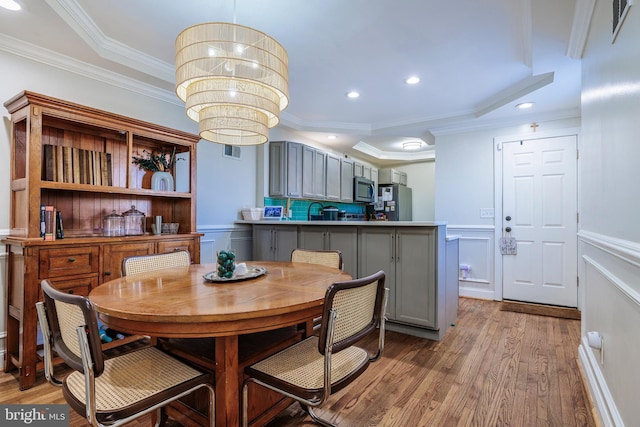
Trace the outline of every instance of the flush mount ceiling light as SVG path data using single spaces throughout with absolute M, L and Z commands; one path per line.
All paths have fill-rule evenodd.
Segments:
M 409 142 L 405 142 L 402 144 L 402 148 L 405 150 L 416 150 L 421 148 L 422 146 L 422 142 L 420 141 L 407 141 Z
M 335 135 L 328 135 L 327 138 L 331 140 L 334 140 L 338 137 Z
M 405 83 L 409 85 L 414 85 L 420 82 L 420 78 L 416 76 L 410 76 L 404 80 Z
M 0 0 L 0 7 L 13 11 L 17 11 L 22 9 L 21 8 L 20 4 L 13 0 Z
M 288 56 L 286 50 L 274 39 L 264 33 L 249 27 L 230 23 L 215 22 L 195 25 L 182 31 L 176 39 L 176 92 L 179 98 L 185 102 L 187 116 L 198 123 L 200 137 L 207 140 L 228 145 L 255 145 L 265 143 L 268 139 L 268 129 L 278 125 L 280 112 L 286 108 L 289 102 L 288 83 Z
M 534 103 L 532 102 L 524 102 L 516 105 L 516 108 L 521 109 L 527 109 L 533 107 Z
M 345 94 L 348 98 L 353 99 L 358 98 L 360 95 L 360 93 L 356 91 L 350 91 Z

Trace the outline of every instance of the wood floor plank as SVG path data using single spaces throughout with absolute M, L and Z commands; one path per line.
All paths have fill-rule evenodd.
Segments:
M 345 427 L 382 426 L 386 427 L 475 426 L 595 426 L 592 411 L 577 364 L 577 350 L 580 339 L 580 321 L 514 312 L 501 311 L 499 302 L 461 298 L 458 319 L 442 341 L 437 342 L 388 331 L 384 355 L 379 361 L 372 364 L 358 380 L 332 397 L 315 412 Z M 40 373 L 35 387 L 20 393 L 15 373 L 1 373 L 0 378 L 0 403 L 64 403 L 60 389 L 46 383 Z M 268 427 L 316 426 L 295 403 L 278 416 Z M 86 427 L 87 423 L 82 416 L 71 411 L 70 427 Z M 149 426 L 151 420 L 148 416 L 127 425 L 131 427 Z M 372 337 L 366 345 L 373 347 L 377 344 Z M 178 427 L 177 423 L 170 423 L 169 427 Z

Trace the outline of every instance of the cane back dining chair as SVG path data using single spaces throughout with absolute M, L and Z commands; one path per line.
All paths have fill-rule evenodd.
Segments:
M 179 267 L 188 267 L 191 263 L 190 255 L 188 251 L 176 251 L 166 253 L 158 254 L 134 256 L 123 259 L 121 268 L 123 277 L 124 276 L 140 273 L 153 271 L 166 268 Z
M 385 321 L 384 316 L 388 290 L 384 288 L 385 276 L 383 270 L 370 276 L 343 282 L 337 282 L 329 286 L 325 294 L 322 321 L 319 336 L 314 335 L 244 369 L 246 377 L 243 386 L 243 427 L 248 426 L 248 387 L 252 382 L 276 391 L 299 402 L 315 422 L 325 426 L 335 426 L 330 422 L 317 416 L 311 408 L 321 405 L 332 394 L 348 385 L 367 369 L 369 364 L 379 359 L 384 349 Z M 362 339 L 378 328 L 378 347 L 375 354 L 355 345 Z
M 341 251 L 337 250 L 312 250 L 297 248 L 291 252 L 291 262 L 301 262 L 322 265 L 342 269 L 343 267 L 343 260 Z
M 44 339 L 45 375 L 50 382 L 61 387 L 65 399 L 72 408 L 87 419 L 90 425 L 116 427 L 148 413 L 157 411 L 157 421 L 161 420 L 161 407 L 200 388 L 206 388 L 209 393 L 209 413 L 211 426 L 215 424 L 214 407 L 214 392 L 209 374 L 203 373 L 154 347 L 147 347 L 108 359 L 103 356 L 94 306 L 87 297 L 57 291 L 46 278 L 41 283 L 44 301 L 36 304 L 38 316 Z M 73 371 L 61 381 L 53 375 L 53 350 Z
M 291 252 L 291 262 L 300 262 L 321 265 L 341 269 L 343 269 L 343 260 L 341 251 L 337 250 L 312 250 L 297 248 Z M 318 331 L 322 318 L 318 317 L 313 319 L 313 327 L 314 331 Z

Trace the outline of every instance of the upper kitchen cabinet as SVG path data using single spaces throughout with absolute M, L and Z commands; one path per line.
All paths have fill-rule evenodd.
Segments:
M 325 199 L 326 195 L 326 161 L 327 153 L 308 146 L 303 145 L 302 152 L 302 197 L 313 199 Z
M 303 189 L 303 145 L 299 143 L 284 141 L 271 141 L 269 144 L 269 193 L 270 197 L 284 197 L 301 198 Z
M 346 203 L 352 203 L 354 198 L 353 190 L 354 167 L 354 163 L 351 159 L 342 158 L 340 164 L 340 168 L 340 201 Z
M 326 200 L 335 201 L 340 201 L 341 193 L 340 195 L 341 187 L 341 160 L 339 157 L 332 154 L 327 154 L 326 167 Z
M 402 172 L 392 168 L 383 168 L 378 171 L 378 183 L 383 185 L 386 184 L 394 184 L 407 185 L 407 176 L 406 172 Z

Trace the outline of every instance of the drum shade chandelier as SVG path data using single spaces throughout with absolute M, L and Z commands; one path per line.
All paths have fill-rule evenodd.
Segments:
M 265 143 L 268 139 L 268 129 L 279 124 L 279 114 L 289 103 L 288 82 L 288 56 L 286 50 L 277 41 L 266 34 L 252 28 L 232 23 L 213 22 L 192 26 L 182 31 L 176 39 L 176 94 L 185 102 L 187 116 L 199 124 L 199 134 L 201 138 L 218 143 L 233 145 L 255 145 Z

